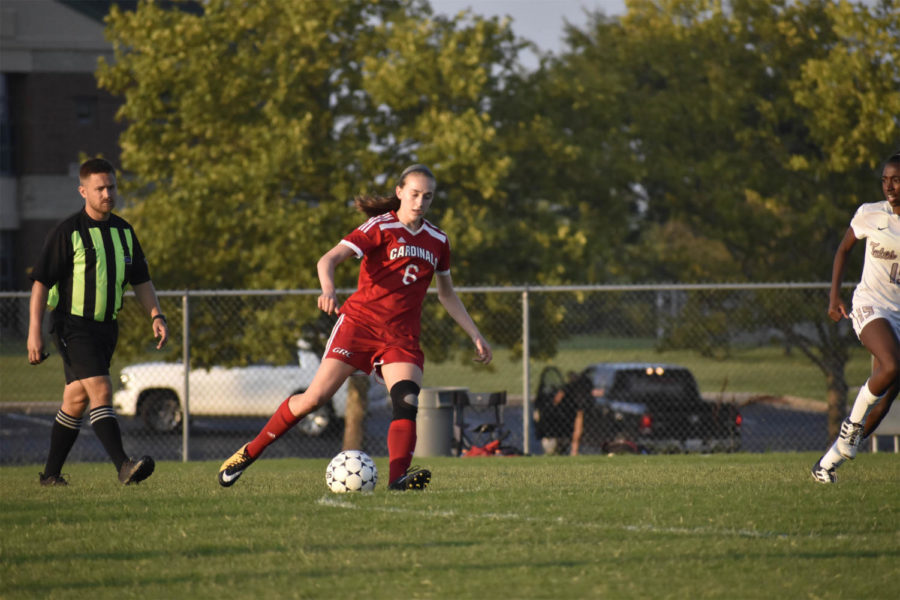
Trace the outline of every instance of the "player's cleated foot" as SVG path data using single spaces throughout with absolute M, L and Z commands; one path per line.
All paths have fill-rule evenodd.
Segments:
M 836 479 L 835 474 L 835 469 L 826 469 L 820 465 L 820 461 L 816 461 L 818 462 L 812 467 L 811 472 L 813 478 L 816 482 L 826 484 L 835 483 Z
M 422 468 L 414 466 L 409 468 L 405 474 L 389 484 L 388 488 L 391 490 L 398 490 L 402 491 L 411 490 L 422 490 L 426 488 L 431 479 L 431 471 Z
M 149 456 L 144 456 L 137 460 L 126 460 L 120 468 L 118 477 L 120 482 L 126 485 L 134 483 L 138 483 L 148 478 L 154 472 L 155 466 L 155 462 L 153 458 Z
M 243 445 L 243 446 L 221 465 L 218 475 L 218 481 L 221 486 L 225 487 L 229 487 L 234 484 L 244 471 L 248 467 L 256 460 L 250 457 L 246 450 L 249 443 Z
M 61 475 L 46 475 L 43 473 L 39 473 L 39 481 L 41 486 L 49 487 L 52 486 L 68 486 L 68 481 Z
M 837 448 L 839 453 L 846 459 L 851 460 L 855 458 L 862 438 L 863 425 L 851 422 L 848 416 L 841 424 L 840 433 L 837 440 Z

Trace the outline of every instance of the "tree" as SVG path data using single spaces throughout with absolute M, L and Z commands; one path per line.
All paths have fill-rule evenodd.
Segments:
M 840 173 L 852 173 L 858 169 L 877 169 L 880 156 L 872 149 L 900 150 L 900 92 L 897 85 L 900 80 L 900 65 L 897 60 L 900 36 L 900 11 L 893 0 L 881 0 L 871 8 L 847 2 L 825 4 L 824 9 L 838 39 L 830 51 L 822 57 L 811 59 L 804 64 L 799 79 L 791 84 L 795 99 L 810 115 L 808 121 L 810 136 L 824 153 L 822 161 L 813 163 L 798 159 L 793 167 L 800 171 L 814 171 L 824 168 Z
M 489 113 L 506 79 L 512 77 L 519 44 L 503 22 L 460 15 L 451 19 L 433 17 L 428 3 L 413 0 L 316 2 L 265 2 L 209 0 L 198 13 L 164 9 L 145 0 L 131 13 L 112 7 L 107 30 L 116 55 L 113 63 L 100 62 L 99 85 L 126 98 L 119 117 L 128 123 L 122 138 L 123 190 L 130 203 L 127 213 L 139 226 L 158 286 L 169 289 L 317 288 L 316 259 L 364 218 L 350 208 L 352 196 L 365 192 L 392 193 L 394 176 L 411 161 L 432 164 L 440 183 L 434 218 L 454 239 L 454 272 L 460 281 L 504 279 L 502 260 L 474 263 L 476 245 L 504 246 L 488 217 L 503 201 L 499 188 L 510 162 L 496 142 L 496 129 Z M 227 339 L 222 340 L 220 316 L 208 311 L 192 320 L 196 350 L 191 362 L 201 365 L 277 358 L 318 316 L 314 304 L 292 299 L 238 307 Z M 338 272 L 339 286 L 353 287 L 356 275 L 351 268 Z
M 878 199 L 871 170 L 897 140 L 899 79 L 895 57 L 900 55 L 897 12 L 888 1 L 874 8 L 826 0 L 755 2 L 748 0 L 632 0 L 620 21 L 596 17 L 589 31 L 569 31 L 569 50 L 550 68 L 560 73 L 598 71 L 615 84 L 584 107 L 581 118 L 601 122 L 610 111 L 618 115 L 621 125 L 610 134 L 639 166 L 631 171 L 638 175 L 621 188 L 622 195 L 638 189 L 644 197 L 634 220 L 634 243 L 624 256 L 644 258 L 644 267 L 631 270 L 637 276 L 660 274 L 686 282 L 725 278 L 734 281 L 771 281 L 827 279 L 834 252 L 857 204 Z M 767 316 L 779 322 L 785 337 L 824 371 L 831 410 L 830 429 L 834 434 L 845 409 L 847 386 L 842 374 L 849 340 L 846 328 L 838 328 L 825 319 L 826 293 L 817 300 L 788 307 L 758 299 Z M 675 232 L 713 251 L 700 263 L 682 260 L 686 253 L 662 251 L 659 234 Z M 567 87 L 571 102 L 581 101 L 580 80 Z M 816 323 L 814 336 L 796 326 L 800 323 Z

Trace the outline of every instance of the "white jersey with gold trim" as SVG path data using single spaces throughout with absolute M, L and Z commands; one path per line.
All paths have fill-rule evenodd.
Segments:
M 860 205 L 851 222 L 851 227 L 857 239 L 866 239 L 865 259 L 861 279 L 854 293 L 852 302 L 854 309 L 861 306 L 876 306 L 893 311 L 900 311 L 900 216 L 893 213 L 888 201 Z

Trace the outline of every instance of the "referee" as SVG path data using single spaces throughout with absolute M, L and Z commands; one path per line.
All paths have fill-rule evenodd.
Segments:
M 138 483 L 153 474 L 155 463 L 149 455 L 133 461 L 124 452 L 120 428 L 112 405 L 112 388 L 109 372 L 110 363 L 118 338 L 117 314 L 121 307 L 125 287 L 130 283 L 139 302 L 148 313 L 158 350 L 163 347 L 168 337 L 167 322 L 161 311 L 145 258 L 133 229 L 126 221 L 112 213 L 116 199 L 116 177 L 114 167 L 104 159 L 93 158 L 80 165 L 79 192 L 85 201 L 83 209 L 65 220 L 48 236 L 38 262 L 31 274 L 33 284 L 30 302 L 30 321 L 27 345 L 29 363 L 35 366 L 47 358 L 44 348 L 42 326 L 45 307 L 51 307 L 51 333 L 63 360 L 66 383 L 61 406 L 52 428 L 49 452 L 44 472 L 39 474 L 41 486 L 64 486 L 69 484 L 61 474 L 62 467 L 78 435 L 85 410 L 89 407 L 89 421 L 115 466 L 121 484 Z

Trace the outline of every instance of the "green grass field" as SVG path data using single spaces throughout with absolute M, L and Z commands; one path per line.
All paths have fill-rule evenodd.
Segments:
M 836 486 L 813 484 L 808 473 L 813 454 L 707 455 L 701 456 L 540 457 L 426 460 L 435 473 L 432 485 L 422 493 L 385 491 L 386 459 L 376 458 L 382 477 L 374 494 L 331 495 L 324 487 L 325 459 L 264 459 L 254 465 L 234 488 L 222 489 L 214 482 L 218 463 L 160 463 L 152 478 L 138 486 L 120 487 L 109 464 L 70 464 L 65 470 L 73 483 L 67 488 L 39 488 L 35 466 L 0 468 L 0 598 L 17 598 L 725 598 L 896 598 L 900 560 L 900 458 L 889 454 L 866 455 L 840 469 Z

